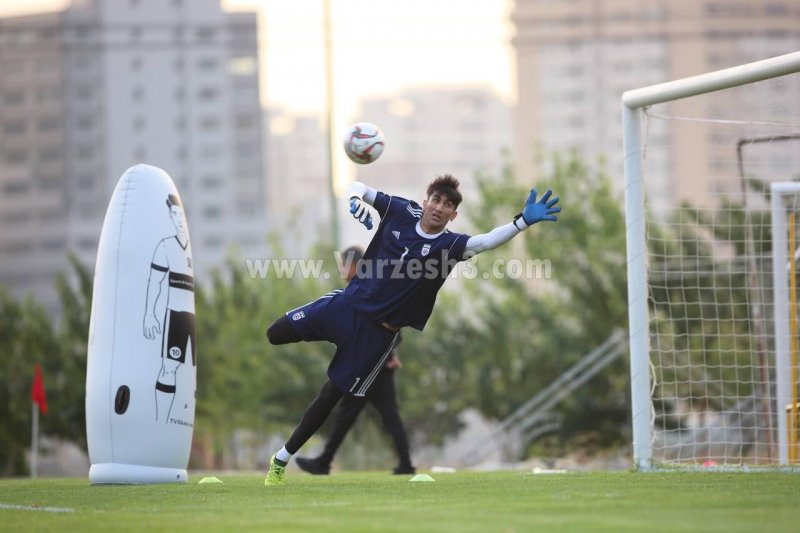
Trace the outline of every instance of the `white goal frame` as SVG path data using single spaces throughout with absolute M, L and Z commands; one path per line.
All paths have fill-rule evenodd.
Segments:
M 622 96 L 622 114 L 625 188 L 626 238 L 632 408 L 633 462 L 636 469 L 647 470 L 652 469 L 653 439 L 650 364 L 650 350 L 647 265 L 644 158 L 642 127 L 644 107 L 800 72 L 800 51 L 788 54 L 696 76 L 627 91 Z M 785 417 L 779 415 L 779 464 L 786 465 L 788 460 Z M 788 383 L 781 387 L 776 398 L 778 414 L 782 412 L 789 400 L 781 397 L 781 391 L 788 388 Z
M 788 405 L 793 403 L 792 388 L 791 372 L 790 291 L 788 262 L 789 258 L 788 219 L 784 203 L 785 196 L 800 197 L 800 182 L 777 182 L 770 185 L 770 200 L 773 266 L 773 287 L 775 314 L 774 329 L 775 335 L 776 395 L 776 412 L 778 416 L 779 461 L 782 466 L 789 463 L 789 442 L 787 418 L 783 414 Z

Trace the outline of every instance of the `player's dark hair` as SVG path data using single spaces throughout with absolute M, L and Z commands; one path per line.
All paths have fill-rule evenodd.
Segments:
M 360 246 L 354 245 L 345 249 L 342 253 L 342 260 L 345 264 L 349 264 L 354 265 L 363 258 L 364 254 L 364 249 Z
M 167 198 L 166 203 L 167 207 L 171 209 L 172 205 L 176 205 L 182 208 L 183 207 L 181 202 L 178 196 L 173 194 L 169 194 Z
M 435 191 L 447 197 L 457 208 L 462 200 L 462 195 L 458 189 L 460 184 L 460 182 L 453 176 L 449 174 L 445 174 L 436 177 L 429 185 L 427 191 L 427 197 L 430 197 Z

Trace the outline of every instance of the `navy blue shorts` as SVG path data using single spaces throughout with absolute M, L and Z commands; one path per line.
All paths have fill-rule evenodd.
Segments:
M 327 294 L 312 302 L 285 314 L 294 328 L 304 341 L 315 341 L 326 340 L 336 345 L 337 350 L 327 370 L 327 374 L 332 383 L 344 393 L 359 397 L 365 395 L 383 367 L 397 341 L 398 335 L 385 329 L 364 317 L 350 306 L 345 297 L 341 296 L 341 291 L 337 290 Z

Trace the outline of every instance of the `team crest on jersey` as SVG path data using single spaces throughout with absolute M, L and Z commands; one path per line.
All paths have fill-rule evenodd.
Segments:
M 426 256 L 429 254 L 431 246 L 430 244 L 424 244 L 422 248 L 421 253 L 422 256 Z
M 396 237 L 394 238 L 399 239 L 400 237 L 400 232 L 398 231 L 392 231 L 392 234 Z
M 298 312 L 297 312 L 292 315 L 292 319 L 293 321 L 297 321 L 305 317 L 305 315 L 304 311 L 300 311 Z

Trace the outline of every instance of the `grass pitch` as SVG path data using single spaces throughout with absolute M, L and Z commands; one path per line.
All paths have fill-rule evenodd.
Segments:
M 636 473 L 602 472 L 540 475 L 523 472 L 432 474 L 436 482 L 408 482 L 409 476 L 391 476 L 384 473 L 341 473 L 317 477 L 290 471 L 283 487 L 264 487 L 262 475 L 192 474 L 187 485 L 90 486 L 87 479 L 0 480 L 0 531 L 129 531 L 140 530 L 209 532 L 214 531 L 336 531 L 357 532 L 394 531 L 435 532 L 608 531 L 747 531 L 800 531 L 800 475 L 789 473 L 725 473 L 703 472 Z M 197 484 L 204 475 L 217 475 L 225 484 Z

